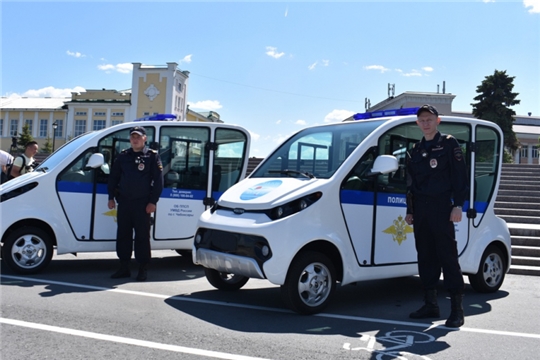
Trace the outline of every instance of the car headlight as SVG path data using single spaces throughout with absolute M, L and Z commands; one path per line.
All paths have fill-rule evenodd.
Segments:
M 277 220 L 291 215 L 303 210 L 311 205 L 317 201 L 322 197 L 322 192 L 316 192 L 282 205 L 276 207 L 265 212 L 268 217 L 273 220 Z

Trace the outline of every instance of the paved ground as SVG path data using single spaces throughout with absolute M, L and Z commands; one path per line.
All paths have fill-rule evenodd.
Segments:
M 39 275 L 19 276 L 2 267 L 1 284 L 1 318 L 2 358 L 9 359 L 217 359 L 382 359 L 534 359 L 540 346 L 540 331 L 538 327 L 540 316 L 540 277 L 508 275 L 500 291 L 493 294 L 478 294 L 467 285 L 465 297 L 466 325 L 456 332 L 442 326 L 449 311 L 449 301 L 442 292 L 439 296 L 443 317 L 433 322 L 424 320 L 412 321 L 406 315 L 420 305 L 419 279 L 415 277 L 365 282 L 358 285 L 339 287 L 332 302 L 325 312 L 316 316 L 301 316 L 287 310 L 281 301 L 279 287 L 262 280 L 252 279 L 238 292 L 223 292 L 213 289 L 205 279 L 203 270 L 173 252 L 160 251 L 153 254 L 155 258 L 149 273 L 149 281 L 140 284 L 131 279 L 112 280 L 108 277 L 118 267 L 114 254 L 81 254 L 76 258 L 71 255 L 56 256 L 46 271 Z

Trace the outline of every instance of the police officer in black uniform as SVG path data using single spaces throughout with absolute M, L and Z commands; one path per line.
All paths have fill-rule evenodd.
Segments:
M 151 259 L 150 238 L 151 215 L 156 209 L 156 205 L 163 188 L 162 164 L 157 151 L 151 149 L 145 145 L 147 137 L 145 129 L 139 125 L 130 129 L 130 140 L 131 148 L 125 150 L 120 153 L 113 164 L 108 181 L 108 209 L 115 209 L 115 197 L 118 203 L 117 218 L 117 236 L 116 249 L 120 262 L 120 269 L 110 276 L 113 278 L 122 278 L 131 276 L 129 265 L 134 242 L 135 257 L 140 266 L 136 281 L 145 281 L 147 277 L 147 265 Z M 133 229 L 135 233 L 135 239 L 133 239 Z
M 418 310 L 410 314 L 410 318 L 436 318 L 440 316 L 436 287 L 442 271 L 444 276 L 444 287 L 449 291 L 451 299 L 451 313 L 445 324 L 449 327 L 459 327 L 464 324 L 464 316 L 462 304 L 464 281 L 458 260 L 457 243 L 455 239 L 454 222 L 460 222 L 462 218 L 462 207 L 468 196 L 467 170 L 460 145 L 453 136 L 441 134 L 437 129 L 440 120 L 438 112 L 433 106 L 424 105 L 417 111 L 417 122 L 424 135 L 421 141 L 415 144 L 407 155 L 407 184 L 408 188 L 406 221 L 409 225 L 414 224 L 415 245 L 417 250 L 419 274 L 424 288 L 424 305 Z

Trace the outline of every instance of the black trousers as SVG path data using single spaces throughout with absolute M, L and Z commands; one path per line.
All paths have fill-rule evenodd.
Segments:
M 121 261 L 129 261 L 134 247 L 136 261 L 140 264 L 147 264 L 150 260 L 151 256 L 150 241 L 150 214 L 146 213 L 147 202 L 137 201 L 123 201 L 118 204 L 117 213 L 117 235 L 116 250 L 118 257 Z M 136 234 L 133 239 L 133 232 Z
M 441 269 L 444 276 L 444 287 L 452 293 L 462 293 L 464 286 L 463 275 L 458 261 L 457 244 L 455 237 L 455 232 L 454 223 L 449 220 L 452 207 L 450 199 L 443 200 L 435 198 L 423 197 L 415 198 L 414 205 L 413 223 L 414 227 L 415 243 L 418 256 L 418 264 L 419 274 L 425 290 L 431 290 L 435 289 L 441 274 Z

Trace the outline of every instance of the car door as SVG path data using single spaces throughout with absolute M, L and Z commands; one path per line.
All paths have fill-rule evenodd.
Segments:
M 163 165 L 164 187 L 155 213 L 154 240 L 159 241 L 168 240 L 187 239 L 193 236 L 199 215 L 205 210 L 204 200 L 207 196 L 208 174 L 209 143 L 211 139 L 211 127 L 202 125 L 194 125 L 192 126 L 161 126 L 159 141 L 159 151 Z
M 107 185 L 109 176 L 109 172 L 118 154 L 124 150 L 131 147 L 129 139 L 129 128 L 125 128 L 105 135 L 99 140 L 97 148 L 93 149 L 93 152 L 101 153 L 104 157 L 104 165 L 99 168 L 90 170 L 95 180 L 92 189 L 91 217 L 92 227 L 92 232 L 91 236 L 92 240 L 115 240 L 117 228 L 116 217 L 116 209 L 108 209 L 108 190 Z M 155 127 L 149 126 L 145 126 L 147 137 L 147 145 L 155 148 L 155 137 L 156 131 Z
M 405 162 L 407 153 L 417 141 L 421 140 L 423 135 L 415 122 L 397 126 L 388 131 L 379 138 L 378 147 L 379 154 L 390 154 L 396 156 L 400 167 L 395 172 L 377 176 L 377 196 L 375 213 L 373 265 L 386 265 L 412 263 L 417 261 L 417 256 L 414 239 L 413 226 L 407 225 L 404 219 L 406 214 L 406 194 L 407 186 Z M 457 139 L 461 146 L 467 163 L 470 165 L 469 156 L 470 152 L 468 148 L 471 141 L 471 128 L 469 124 L 442 122 L 437 129 L 443 134 L 451 134 Z M 462 221 L 454 224 L 459 254 L 467 246 L 470 221 L 465 214 L 469 206 L 468 200 L 464 205 Z

